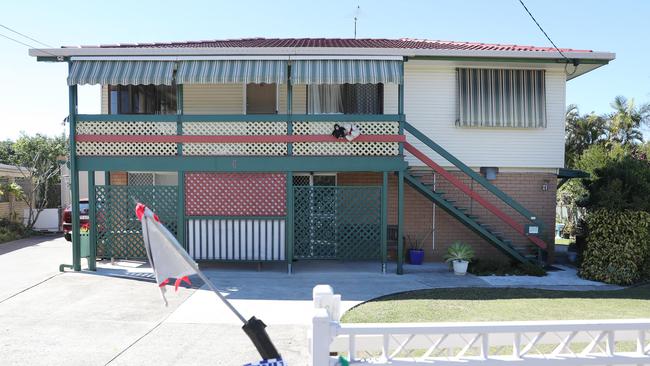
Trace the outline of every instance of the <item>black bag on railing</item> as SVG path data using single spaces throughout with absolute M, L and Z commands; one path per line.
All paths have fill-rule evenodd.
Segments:
M 332 134 L 336 139 L 344 138 L 346 134 L 345 128 L 344 127 L 339 125 L 340 124 L 335 124 L 334 127 Z

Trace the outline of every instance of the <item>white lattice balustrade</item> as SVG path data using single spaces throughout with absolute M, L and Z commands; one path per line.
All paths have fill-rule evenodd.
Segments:
M 258 135 L 287 135 L 287 122 L 185 122 L 183 125 L 183 135 L 241 135 L 245 136 Z M 262 156 L 267 155 L 278 156 L 287 154 L 287 143 L 187 143 L 183 145 L 183 153 L 186 155 L 257 155 Z
M 85 121 L 77 123 L 76 132 L 79 135 L 128 135 L 135 136 L 158 135 L 175 135 L 177 127 L 175 122 L 161 122 L 139 121 L 118 122 L 112 121 Z M 175 143 L 151 143 L 129 142 L 77 142 L 76 147 L 77 155 L 84 156 L 157 156 L 176 155 L 177 147 Z
M 296 155 L 342 155 L 365 156 L 377 156 L 398 155 L 399 151 L 399 144 L 395 142 L 353 142 L 301 142 L 293 144 L 293 153 Z M 399 132 L 399 122 L 353 122 L 353 124 L 359 127 L 361 135 L 397 135 Z M 328 135 L 332 133 L 334 126 L 337 122 L 303 122 L 298 121 L 293 123 L 293 135 Z M 341 126 L 345 122 L 338 122 Z

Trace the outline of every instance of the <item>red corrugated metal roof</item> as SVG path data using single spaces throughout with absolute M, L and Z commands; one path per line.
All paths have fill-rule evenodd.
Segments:
M 278 47 L 299 48 L 303 47 L 344 48 L 381 48 L 404 49 L 430 49 L 455 50 L 502 51 L 524 51 L 555 52 L 554 47 L 542 47 L 506 44 L 493 44 L 473 42 L 463 42 L 405 38 L 399 39 L 353 39 L 331 38 L 247 38 L 243 39 L 209 40 L 157 43 L 116 44 L 112 45 L 100 45 L 101 48 L 271 48 Z M 562 48 L 562 52 L 591 52 L 593 51 Z M 85 47 L 98 47 L 96 46 L 81 46 Z

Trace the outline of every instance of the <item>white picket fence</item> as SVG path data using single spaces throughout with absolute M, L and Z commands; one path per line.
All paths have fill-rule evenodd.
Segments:
M 337 354 L 349 360 L 351 365 L 418 365 L 422 364 L 445 365 L 500 365 L 504 364 L 547 365 L 650 365 L 650 319 L 625 320 L 477 322 L 465 323 L 399 323 L 345 324 L 339 323 L 340 295 L 334 295 L 330 286 L 320 285 L 314 288 L 314 310 L 311 339 L 311 361 L 313 366 L 328 366 L 337 365 Z

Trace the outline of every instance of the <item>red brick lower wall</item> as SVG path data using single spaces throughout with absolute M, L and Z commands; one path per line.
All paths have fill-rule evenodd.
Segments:
M 441 261 L 449 245 L 456 241 L 465 242 L 473 246 L 479 258 L 506 258 L 498 250 L 449 215 L 407 184 L 405 184 L 404 198 L 405 210 L 404 222 L 406 235 L 421 236 L 434 228 L 435 217 L 435 229 L 424 246 L 426 261 Z M 544 223 L 543 236 L 549 246 L 549 262 L 552 262 L 554 229 L 555 225 L 556 193 L 557 178 L 553 173 L 515 173 L 501 172 L 492 183 L 532 212 L 538 215 L 539 219 Z M 531 242 L 517 233 L 486 210 L 443 179 L 432 174 L 427 179 L 431 181 L 436 180 L 436 190 L 446 192 L 445 196 L 456 201 L 455 205 L 466 208 L 473 214 L 479 216 L 479 220 L 500 232 L 517 246 L 528 246 L 530 251 L 534 254 L 534 248 Z M 337 185 L 382 185 L 382 173 L 339 173 L 337 177 Z M 456 175 L 487 199 L 522 224 L 527 222 L 522 216 L 476 183 L 472 185 L 469 179 L 462 173 L 456 173 Z M 389 178 L 388 213 L 388 223 L 394 225 L 397 221 L 397 177 L 390 173 Z M 547 186 L 547 190 L 542 189 L 543 184 Z

